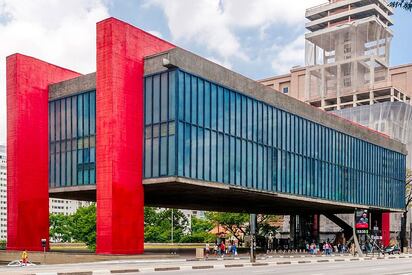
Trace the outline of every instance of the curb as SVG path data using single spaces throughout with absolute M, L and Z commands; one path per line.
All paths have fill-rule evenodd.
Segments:
M 287 261 L 283 259 L 279 261 L 247 263 L 233 263 L 207 264 L 207 259 L 204 265 L 173 266 L 155 267 L 134 268 L 126 269 L 101 270 L 89 271 L 55 272 L 47 272 L 31 273 L 31 275 L 90 275 L 113 274 L 133 273 L 156 272 L 169 271 L 192 270 L 218 269 L 247 267 L 256 266 L 273 266 L 280 265 L 303 264 L 329 263 L 334 262 L 350 262 L 354 261 L 377 260 L 386 260 L 399 259 L 412 258 L 412 254 L 408 256 L 404 255 L 402 256 L 374 257 L 350 258 L 332 258 L 327 259 L 323 258 L 302 259 L 298 259 Z

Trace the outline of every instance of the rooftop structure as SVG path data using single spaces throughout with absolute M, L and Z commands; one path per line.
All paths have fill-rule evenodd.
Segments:
M 306 23 L 306 27 L 310 32 L 306 34 L 306 52 L 305 56 L 306 72 L 304 101 L 325 110 L 342 109 L 346 107 L 352 107 L 354 102 L 361 105 L 389 100 L 395 96 L 401 101 L 406 101 L 410 98 L 400 89 L 391 87 L 388 70 L 390 44 L 393 34 L 390 27 L 393 23 L 390 17 L 393 12 L 386 2 L 381 0 L 343 0 L 341 1 L 330 1 L 325 5 L 312 8 L 306 11 L 306 18 L 310 21 Z M 367 92 L 367 97 L 358 94 Z M 357 95 L 354 101 L 353 94 Z

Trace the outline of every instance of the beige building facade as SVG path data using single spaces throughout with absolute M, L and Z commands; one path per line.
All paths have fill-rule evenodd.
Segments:
M 312 105 L 323 109 L 327 111 L 336 110 L 365 105 L 369 105 L 380 102 L 391 102 L 400 101 L 410 103 L 410 99 L 412 96 L 412 63 L 403 65 L 391 67 L 389 69 L 389 76 L 383 89 L 370 90 L 357 90 L 347 94 L 338 96 L 338 93 L 331 93 L 325 99 L 326 102 L 330 102 L 330 104 L 321 107 L 320 99 L 308 99 L 305 94 L 306 67 L 296 67 L 291 69 L 290 73 L 278 76 L 271 77 L 260 80 L 261 83 L 279 92 L 281 92 Z M 337 104 L 339 98 L 340 104 Z

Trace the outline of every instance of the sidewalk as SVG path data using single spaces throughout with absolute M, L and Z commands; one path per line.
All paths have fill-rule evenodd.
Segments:
M 203 260 L 185 259 L 168 259 L 146 260 L 125 260 L 101 262 L 74 264 L 40 265 L 32 267 L 21 267 L 17 268 L 5 267 L 0 267 L 0 274 L 20 275 L 24 274 L 49 275 L 73 275 L 77 274 L 86 275 L 105 274 L 128 273 L 152 273 L 162 271 L 195 270 L 233 268 L 238 268 L 254 266 L 270 266 L 300 264 L 328 263 L 335 262 L 365 261 L 412 258 L 412 254 L 405 254 L 403 255 L 380 257 L 363 257 L 341 256 L 310 256 L 290 257 L 259 257 L 256 263 L 251 263 L 243 257 L 237 258 L 224 258 Z

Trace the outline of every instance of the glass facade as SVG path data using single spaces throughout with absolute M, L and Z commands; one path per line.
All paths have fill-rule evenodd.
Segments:
M 145 77 L 145 140 L 144 173 L 145 178 L 168 176 L 178 176 L 272 192 L 277 192 L 349 203 L 384 207 L 403 208 L 405 169 L 405 155 L 364 141 L 282 110 L 233 90 L 227 88 L 181 70 L 177 69 Z
M 96 114 L 95 91 L 90 91 L 55 100 L 49 102 L 49 187 L 62 187 L 76 185 L 82 185 L 95 184 L 95 149 L 96 131 L 95 120 Z

